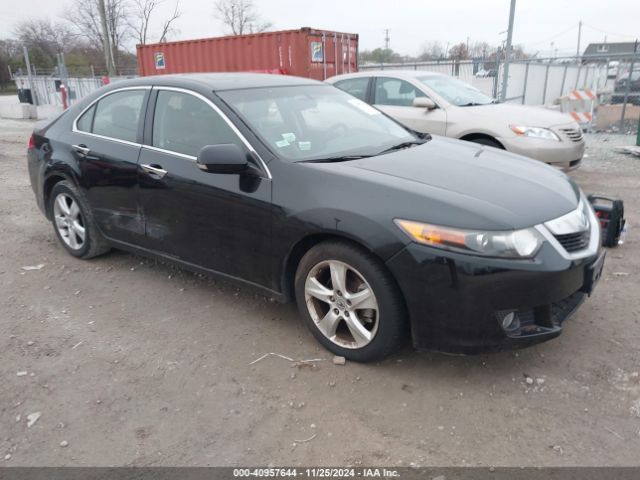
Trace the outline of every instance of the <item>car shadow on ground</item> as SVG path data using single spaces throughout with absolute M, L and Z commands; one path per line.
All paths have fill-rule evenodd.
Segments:
M 295 303 L 284 304 L 266 296 L 261 291 L 248 285 L 213 275 L 196 273 L 171 263 L 139 256 L 119 250 L 113 250 L 106 255 L 92 260 L 96 267 L 113 270 L 142 269 L 153 270 L 153 275 L 159 283 L 165 278 L 167 282 L 176 281 L 202 297 L 215 288 L 217 301 L 238 303 L 246 305 L 256 312 L 255 321 L 260 322 L 265 315 L 273 320 L 272 327 L 279 329 L 278 336 L 285 338 L 300 338 L 302 345 L 301 349 L 319 353 L 329 361 L 334 355 L 320 346 L 302 323 Z M 459 378 L 463 383 L 468 376 L 485 377 L 489 383 L 499 377 L 524 381 L 529 374 L 523 370 L 523 365 L 528 365 L 530 370 L 535 369 L 540 363 L 544 363 L 545 351 L 551 354 L 557 349 L 553 341 L 526 349 L 474 355 L 455 355 L 438 352 L 415 350 L 408 341 L 400 351 L 381 361 L 367 364 L 359 364 L 359 369 L 398 372 L 398 367 L 405 371 L 419 372 L 420 376 L 428 377 Z M 262 349 L 267 353 L 272 351 L 272 346 L 263 345 Z M 254 339 L 257 343 L 254 348 L 261 350 L 260 339 Z M 187 317 L 181 321 L 189 321 Z

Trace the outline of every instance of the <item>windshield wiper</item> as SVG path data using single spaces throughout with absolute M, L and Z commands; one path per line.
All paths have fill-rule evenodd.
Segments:
M 322 158 L 305 160 L 298 161 L 297 163 L 327 163 L 347 161 L 360 159 L 367 158 L 371 157 L 373 155 L 347 155 L 341 156 Z
M 378 153 L 377 155 L 380 155 L 394 151 L 412 147 L 413 146 L 425 144 L 427 140 L 414 140 L 412 141 L 403 142 L 388 148 Z
M 459 105 L 459 107 L 478 106 L 482 106 L 487 105 L 494 102 L 484 103 L 470 102 L 465 104 Z

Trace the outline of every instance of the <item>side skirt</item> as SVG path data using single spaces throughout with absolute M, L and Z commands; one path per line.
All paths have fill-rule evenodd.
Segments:
M 256 283 L 237 277 L 207 268 L 158 252 L 124 242 L 118 241 L 108 237 L 104 238 L 115 248 L 130 252 L 131 253 L 154 259 L 183 268 L 196 273 L 200 273 L 211 277 L 216 278 L 252 288 L 262 295 L 273 298 L 282 303 L 288 303 L 287 297 L 282 293 L 273 290 Z

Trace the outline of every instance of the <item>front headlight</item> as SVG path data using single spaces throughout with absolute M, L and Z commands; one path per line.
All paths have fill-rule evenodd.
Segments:
M 560 141 L 559 136 L 551 130 L 546 128 L 538 127 L 531 127 L 514 125 L 510 125 L 511 130 L 517 135 L 526 137 L 543 139 L 555 141 Z
M 412 240 L 425 245 L 463 253 L 491 257 L 514 258 L 529 258 L 536 254 L 543 242 L 543 237 L 533 228 L 511 231 L 479 231 L 456 229 L 449 227 L 444 227 L 406 220 L 394 219 L 395 224 L 408 235 Z

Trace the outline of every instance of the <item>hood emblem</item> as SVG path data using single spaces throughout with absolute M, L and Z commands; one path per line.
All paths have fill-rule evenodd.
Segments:
M 590 224 L 589 219 L 585 212 L 584 204 L 581 201 L 578 208 L 562 216 L 544 223 L 545 226 L 555 235 L 561 235 L 581 232 L 589 229 Z

